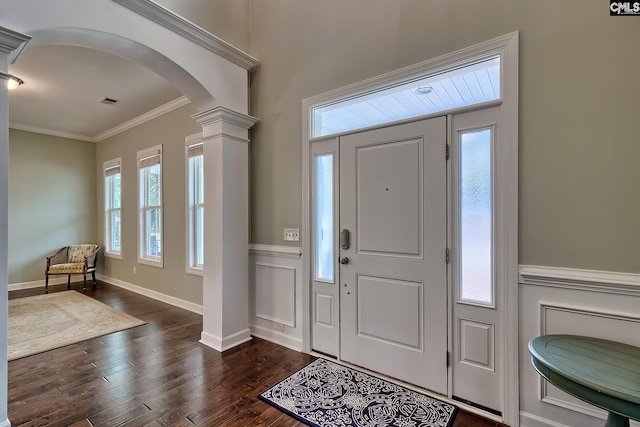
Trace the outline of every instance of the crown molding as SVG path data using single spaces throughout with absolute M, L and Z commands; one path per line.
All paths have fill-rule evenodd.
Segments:
M 13 129 L 49 135 L 59 137 L 95 143 L 99 142 L 142 124 L 146 122 L 159 117 L 174 110 L 190 103 L 189 99 L 184 96 L 182 96 L 163 105 L 110 129 L 95 136 L 67 133 L 45 128 L 14 122 L 9 122 L 9 127 Z
M 212 52 L 226 59 L 247 70 L 250 70 L 258 64 L 258 60 L 177 14 L 150 0 L 112 0 L 115 2 L 156 23 L 169 30 L 186 38 Z
M 154 119 L 190 103 L 190 100 L 184 96 L 182 96 L 171 101 L 137 117 L 99 134 L 92 138 L 93 142 L 99 142 Z
M 78 134 L 67 133 L 53 130 L 15 122 L 9 122 L 9 128 L 19 130 L 42 134 L 58 137 L 77 140 L 89 142 L 95 142 L 94 138 L 90 136 Z
M 8 54 L 9 64 L 13 64 L 16 60 L 28 42 L 32 37 L 15 31 L 14 31 L 4 27 L 0 27 L 0 52 L 6 53 Z

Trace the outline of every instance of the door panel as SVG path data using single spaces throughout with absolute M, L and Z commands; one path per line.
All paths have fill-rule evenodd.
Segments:
M 335 247 L 337 240 L 337 206 L 336 197 L 337 193 L 338 173 L 337 138 L 333 138 L 322 141 L 314 141 L 310 151 L 311 178 L 312 222 L 311 243 L 313 254 L 311 283 L 312 287 L 311 302 L 312 319 L 311 326 L 312 331 L 311 344 L 313 350 L 332 356 L 338 356 L 339 333 L 337 268 L 336 264 L 337 254 Z
M 422 138 L 405 141 L 387 142 L 382 144 L 357 148 L 356 154 L 357 173 L 356 194 L 358 198 L 356 206 L 357 216 L 358 249 L 359 253 L 365 252 L 391 255 L 392 254 L 419 256 L 422 237 L 421 233 L 422 215 L 422 183 L 420 178 L 423 171 L 423 162 L 421 156 Z
M 501 412 L 502 367 L 501 352 L 501 325 L 503 285 L 496 273 L 495 254 L 500 241 L 495 235 L 496 221 L 500 221 L 500 213 L 497 207 L 495 192 L 496 170 L 493 163 L 497 133 L 498 107 L 455 115 L 452 121 L 453 136 L 451 141 L 453 204 L 452 233 L 453 249 L 451 253 L 453 294 L 453 340 L 452 395 L 459 399 L 497 412 Z M 492 393 L 486 393 L 486 390 L 496 390 Z
M 340 138 L 340 228 L 351 230 L 352 244 L 349 249 L 341 250 L 340 281 L 340 356 L 342 360 L 445 394 L 447 390 L 447 290 L 445 253 L 447 241 L 446 190 L 446 117 L 433 119 L 353 134 Z

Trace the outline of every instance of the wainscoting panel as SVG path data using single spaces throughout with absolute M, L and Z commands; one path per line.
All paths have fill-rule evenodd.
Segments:
M 548 334 L 569 334 L 582 335 L 617 341 L 640 346 L 640 310 L 639 275 L 632 274 L 543 267 L 521 266 L 520 289 L 520 394 L 521 410 L 520 425 L 524 427 L 561 426 L 601 427 L 606 417 L 605 411 L 573 397 L 544 381 L 531 366 L 527 343 L 536 336 Z M 639 427 L 640 423 L 631 421 L 632 426 Z
M 255 297 L 256 317 L 271 321 L 280 323 L 290 327 L 295 328 L 295 315 L 296 309 L 295 304 L 296 286 L 295 267 L 277 265 L 269 263 L 256 262 L 255 267 Z
M 293 247 L 262 245 L 250 245 L 249 265 L 250 291 L 250 330 L 253 335 L 299 351 L 302 350 L 302 280 L 301 276 L 302 264 L 300 248 Z

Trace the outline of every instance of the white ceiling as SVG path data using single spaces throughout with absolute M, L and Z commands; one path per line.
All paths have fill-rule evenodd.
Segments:
M 91 141 L 100 140 L 102 135 L 159 107 L 181 98 L 182 94 L 161 77 L 143 66 L 112 54 L 88 48 L 58 45 L 27 46 L 14 65 L 9 65 L 9 73 L 23 80 L 24 84 L 9 93 L 10 113 L 10 127 Z M 112 105 L 107 105 L 100 102 L 105 96 L 120 101 Z

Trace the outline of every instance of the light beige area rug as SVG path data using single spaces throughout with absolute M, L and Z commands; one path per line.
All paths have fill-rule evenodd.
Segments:
M 141 325 L 147 323 L 134 317 L 114 309 L 92 298 L 72 290 L 11 300 L 8 301 L 8 361 L 61 347 L 118 331 Z

